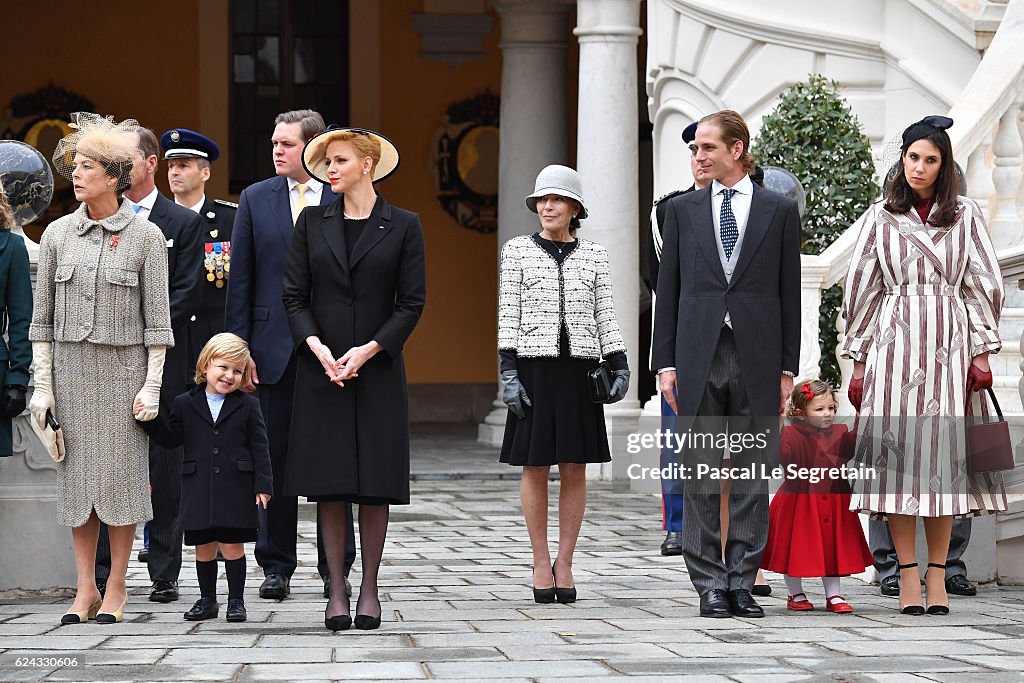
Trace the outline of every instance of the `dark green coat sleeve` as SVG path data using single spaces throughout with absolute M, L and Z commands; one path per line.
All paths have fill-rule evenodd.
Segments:
M 33 296 L 30 279 L 28 254 L 22 237 L 11 233 L 8 237 L 11 254 L 6 283 L 8 326 L 9 368 L 6 380 L 7 384 L 29 385 L 29 369 L 32 359 L 31 345 L 28 338 L 28 332 L 32 317 L 33 303 Z

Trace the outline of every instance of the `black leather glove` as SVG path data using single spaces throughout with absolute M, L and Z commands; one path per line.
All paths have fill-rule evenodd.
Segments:
M 501 373 L 502 393 L 502 400 L 508 407 L 513 412 L 521 419 L 525 418 L 525 410 L 524 406 L 532 406 L 532 403 L 527 394 L 519 379 L 516 371 L 510 370 L 506 370 Z
M 26 401 L 27 387 L 20 385 L 11 384 L 6 386 L 0 404 L 0 415 L 6 418 L 12 418 L 22 413 L 26 407 Z
M 619 401 L 623 399 L 628 391 L 629 385 L 630 372 L 628 369 L 612 370 L 613 381 L 609 391 L 609 397 L 606 403 L 611 404 Z

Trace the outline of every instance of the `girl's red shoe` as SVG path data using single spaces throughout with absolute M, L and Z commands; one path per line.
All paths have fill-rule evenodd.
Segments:
M 794 611 L 809 611 L 814 609 L 813 605 L 806 597 L 805 593 L 799 593 L 795 595 L 788 596 L 787 601 L 787 609 Z M 796 598 L 803 596 L 803 600 L 796 600 Z
M 843 596 L 839 595 L 835 595 L 828 598 L 826 608 L 828 612 L 837 613 L 852 613 L 854 610 L 851 605 L 847 602 Z M 838 602 L 832 602 L 838 599 Z

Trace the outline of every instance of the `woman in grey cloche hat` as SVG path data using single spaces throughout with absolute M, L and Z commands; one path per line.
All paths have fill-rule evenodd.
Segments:
M 605 359 L 614 377 L 608 403 L 623 399 L 630 381 L 625 348 L 614 313 L 608 255 L 604 246 L 575 236 L 587 214 L 580 177 L 574 169 L 554 164 L 543 169 L 536 178 L 535 191 L 525 199 L 527 207 L 539 216 L 540 232 L 511 239 L 502 248 L 500 266 L 498 350 L 500 355 L 503 400 L 509 408 L 500 461 L 522 467 L 521 500 L 533 551 L 533 593 L 537 603 L 574 602 L 576 598 L 571 562 L 586 506 L 586 464 L 610 461 L 610 456 L 602 404 L 591 401 L 586 376 Z M 552 563 L 547 540 L 548 475 L 552 465 L 558 466 L 560 477 L 558 555 Z

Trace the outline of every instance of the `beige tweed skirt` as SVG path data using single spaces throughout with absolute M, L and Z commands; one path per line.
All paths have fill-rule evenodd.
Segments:
M 85 524 L 93 509 L 101 521 L 112 527 L 146 522 L 153 517 L 150 493 L 148 437 L 133 418 L 132 405 L 145 380 L 147 365 L 147 351 L 143 345 L 115 346 L 85 342 L 54 342 L 53 370 L 56 417 L 64 434 L 66 453 L 64 461 L 58 464 L 58 523 L 73 528 Z

